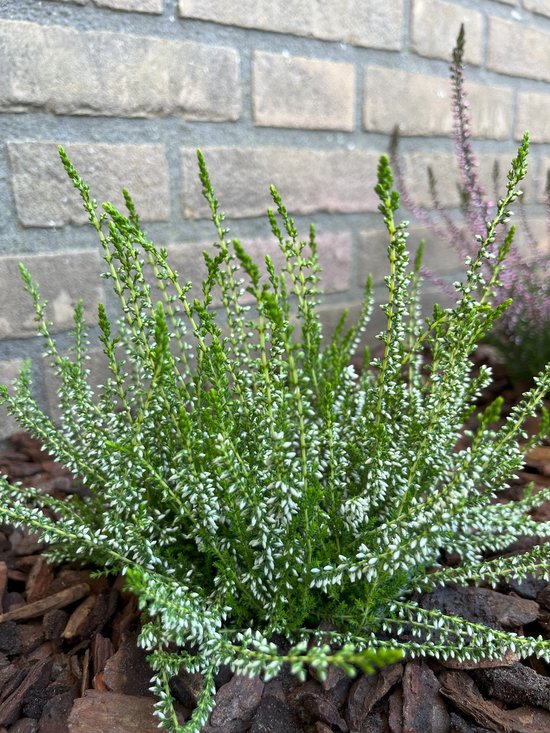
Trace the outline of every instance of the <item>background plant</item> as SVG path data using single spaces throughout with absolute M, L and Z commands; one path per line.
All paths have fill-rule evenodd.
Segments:
M 522 246 L 512 245 L 502 270 L 497 288 L 498 302 L 510 300 L 510 304 L 485 338 L 498 347 L 505 359 L 510 376 L 518 380 L 529 380 L 550 361 L 550 258 L 533 236 L 520 201 Z M 494 214 L 498 206 L 481 184 L 478 173 L 479 163 L 471 142 L 471 119 L 464 81 L 464 58 L 465 34 L 462 25 L 453 54 L 451 67 L 453 127 L 453 136 L 458 166 L 463 223 L 456 222 L 441 207 L 436 176 L 432 169 L 428 168 L 429 185 L 433 210 L 418 204 L 406 185 L 403 165 L 398 156 L 398 129 L 394 133 L 390 150 L 391 158 L 404 204 L 419 221 L 427 225 L 438 237 L 456 250 L 463 258 L 474 257 L 477 250 L 476 237 L 485 235 L 487 222 Z M 550 235 L 550 176 L 549 172 L 545 192 L 546 224 Z M 506 234 L 505 229 L 500 229 L 490 249 L 496 253 Z M 448 292 L 449 285 L 426 270 L 425 274 Z M 495 163 L 493 178 L 496 193 L 499 170 Z
M 349 362 L 359 346 L 373 306 L 370 281 L 358 322 L 347 329 L 344 314 L 333 336 L 323 341 L 317 309 L 319 277 L 314 230 L 302 241 L 275 188 L 268 218 L 285 263 L 279 273 L 268 256 L 261 270 L 237 239 L 230 240 L 200 152 L 198 156 L 201 182 L 218 238 L 211 253 L 204 253 L 207 272 L 197 299 L 142 229 L 130 196 L 125 192 L 127 215 L 107 203 L 100 209 L 61 148 L 61 158 L 100 239 L 106 272 L 120 305 L 120 318 L 112 325 L 103 306 L 99 308 L 100 337 L 111 377 L 95 391 L 90 387 L 82 303 L 75 310 L 74 343 L 68 355 L 57 349 L 37 285 L 24 267 L 20 268 L 52 366 L 59 379 L 60 425 L 56 426 L 33 399 L 29 362 L 11 389 L 4 387 L 1 394 L 11 414 L 87 484 L 91 496 L 63 501 L 0 480 L 0 518 L 41 533 L 53 560 L 81 559 L 108 573 L 123 573 L 145 612 L 140 644 L 150 652 L 159 717 L 168 731 L 198 731 L 212 709 L 215 671 L 225 662 L 239 673 L 274 676 L 286 661 L 298 676 L 311 666 L 323 677 L 329 664 L 368 672 L 405 654 L 476 659 L 501 656 L 508 650 L 550 658 L 550 642 L 503 632 L 419 606 L 410 595 L 452 581 L 464 584 L 547 572 L 550 550 L 545 544 L 517 557 L 484 560 L 485 552 L 502 549 L 522 534 L 547 535 L 550 527 L 533 521 L 528 512 L 550 497 L 549 489 L 506 505 L 490 501 L 522 465 L 524 453 L 547 433 L 550 421 L 544 413 L 539 435 L 526 441 L 523 425 L 550 387 L 550 366 L 544 370 L 498 431 L 499 399 L 480 415 L 477 430 L 466 431 L 466 447 L 455 448 L 481 389 L 491 380 L 488 367 L 472 377 L 470 357 L 479 339 L 493 326 L 506 306 L 499 303 L 500 274 L 512 240 L 512 229 L 495 245 L 526 169 L 528 142 L 525 136 L 509 174 L 507 189 L 468 262 L 465 280 L 455 284 L 456 305 L 420 320 L 420 260 L 409 266 L 406 223 L 395 220 L 399 201 L 386 156 L 379 161 L 377 191 L 388 236 L 387 327 L 379 336 L 384 352 L 358 375 Z M 169 680 L 182 667 L 203 673 L 203 691 L 190 722 L 179 723 L 170 701 Z M 458 551 L 464 560 L 458 569 L 439 566 L 441 549 Z M 271 638 L 276 631 L 287 636 L 293 646 L 282 656 Z M 321 620 L 333 622 L 337 631 L 320 631 Z M 252 296 L 254 309 L 242 302 L 245 292 Z M 429 364 L 420 358 L 424 349 L 432 351 Z M 221 303 L 224 325 L 213 305 Z M 295 308 L 299 329 L 290 325 Z

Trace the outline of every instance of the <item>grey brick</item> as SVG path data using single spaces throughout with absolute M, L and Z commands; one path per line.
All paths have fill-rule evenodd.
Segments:
M 163 12 L 163 0 L 94 0 L 96 5 L 119 10 L 128 10 L 128 11 L 145 13 L 160 14 Z
M 548 172 L 550 171 L 550 157 L 544 156 L 540 161 L 538 181 L 537 192 L 537 196 L 536 200 L 539 202 L 544 202 L 546 197 L 545 192 L 546 185 Z
M 428 166 L 432 168 L 437 182 L 437 194 L 442 207 L 456 207 L 460 202 L 458 187 L 460 182 L 458 168 L 455 155 L 449 154 L 432 154 L 420 151 L 403 156 L 406 186 L 417 204 L 430 208 L 433 204 L 429 188 Z
M 460 203 L 459 186 L 463 185 L 455 154 L 433 154 L 421 151 L 403 156 L 404 163 L 405 179 L 408 191 L 413 195 L 415 202 L 425 207 L 431 208 L 433 204 L 429 188 L 428 165 L 432 168 L 436 178 L 438 197 L 441 207 L 458 207 Z M 495 200 L 504 194 L 507 181 L 506 177 L 514 154 L 503 154 L 496 155 L 486 154 L 478 156 L 477 174 L 480 183 L 487 195 L 488 200 Z M 532 171 L 535 166 L 535 162 L 531 161 L 529 173 L 521 186 L 528 198 L 532 183 L 533 176 Z M 496 192 L 493 177 L 495 161 L 498 167 L 498 176 L 496 184 Z
M 0 361 L 0 385 L 7 385 L 15 379 L 23 365 L 23 360 L 19 359 L 13 359 L 15 360 Z M 4 440 L 20 429 L 16 421 L 12 416 L 8 415 L 5 406 L 0 406 L 0 440 Z
M 520 23 L 491 16 L 489 24 L 487 68 L 500 73 L 546 81 L 550 81 L 550 33 L 545 31 L 525 26 Z
M 460 24 L 464 22 L 467 41 L 465 51 L 465 61 L 472 64 L 480 65 L 482 60 L 482 43 L 483 19 L 480 13 L 457 4 L 438 0 L 414 0 L 412 16 L 411 39 L 411 49 L 420 55 L 435 58 L 450 59 Z
M 319 2 L 315 0 L 294 0 L 291 6 L 269 0 L 179 0 L 180 16 L 188 18 L 197 18 L 224 24 L 323 39 L 341 41 L 358 46 L 397 50 L 402 48 L 403 0 L 344 0 L 340 2 Z
M 30 272 L 34 281 L 40 285 L 41 296 L 48 301 L 47 316 L 53 324 L 52 331 L 62 331 L 72 327 L 74 306 L 81 297 L 84 302 L 86 321 L 94 324 L 97 319 L 97 307 L 102 295 L 102 281 L 100 277 L 99 255 L 95 252 L 81 251 L 69 251 L 62 254 L 43 254 L 0 257 L 0 338 L 18 338 L 36 335 L 36 325 L 31 297 L 24 291 L 17 263 L 22 262 Z
M 66 151 L 82 177 L 90 184 L 93 196 L 100 201 L 110 200 L 120 208 L 125 204 L 120 190 L 127 187 L 143 220 L 168 220 L 170 215 L 169 200 L 169 179 L 163 145 L 117 145 L 93 143 L 71 143 L 66 145 Z M 58 226 L 66 224 L 85 224 L 87 219 L 79 194 L 73 187 L 59 159 L 56 144 L 44 141 L 32 142 L 9 142 L 8 148 L 12 174 L 12 182 L 17 213 L 20 222 L 26 226 Z
M 261 52 L 255 52 L 253 64 L 253 99 L 255 124 L 263 126 L 315 129 L 353 130 L 354 125 L 355 71 L 353 64 L 339 63 L 315 59 Z
M 0 25 L 0 66 L 4 71 L 0 81 L 0 109 L 6 111 L 22 111 L 32 108 L 61 114 L 145 117 L 178 113 L 189 119 L 208 120 L 236 120 L 240 112 L 239 56 L 235 50 L 190 42 L 183 42 L 110 32 L 83 32 L 55 26 L 42 26 L 31 22 L 1 20 Z
M 548 4 L 548 0 L 523 0 L 523 4 L 524 8 L 533 12 L 550 17 L 550 5 Z M 507 0 L 510 2 L 512 0 Z
M 118 10 L 124 10 L 134 12 L 157 14 L 163 13 L 163 0 L 54 0 L 54 2 L 68 2 L 79 5 L 94 4 L 97 6 Z M 44 0 L 48 2 L 52 0 Z
M 550 142 L 550 93 L 528 92 L 518 92 L 516 124 L 515 135 L 516 139 L 521 139 L 525 130 L 529 130 L 529 135 L 531 142 Z
M 367 67 L 365 71 L 363 117 L 365 130 L 390 133 L 397 123 L 403 135 L 448 135 L 452 132 L 451 93 L 448 78 L 406 72 L 390 68 L 376 67 Z M 506 139 L 510 134 L 512 119 L 513 99 L 512 90 L 507 87 L 468 83 L 468 92 L 471 108 L 473 134 L 477 137 L 496 139 Z
M 550 250 L 550 232 L 548 222 L 541 218 L 537 218 L 530 216 L 528 220 L 529 233 L 533 238 L 536 245 L 536 250 L 534 250 L 528 234 L 525 230 L 524 222 L 520 221 L 516 221 L 517 230 L 513 246 L 517 248 L 522 255 L 528 259 L 532 259 L 535 254 L 542 254 L 546 259 Z
M 272 182 L 278 189 L 289 210 L 295 214 L 307 214 L 317 211 L 339 212 L 346 213 L 376 210 L 378 204 L 373 188 L 376 180 L 377 154 L 364 151 L 335 150 L 331 151 L 296 148 L 249 148 L 213 147 L 203 149 L 213 184 L 223 210 L 233 218 L 261 216 L 273 203 L 269 193 L 269 186 Z M 187 218 L 209 218 L 208 209 L 201 195 L 201 187 L 197 177 L 195 151 L 182 147 L 183 201 L 184 213 Z

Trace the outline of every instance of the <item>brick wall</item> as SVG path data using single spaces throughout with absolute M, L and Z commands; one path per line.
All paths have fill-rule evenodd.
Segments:
M 372 190 L 378 154 L 387 150 L 388 134 L 399 121 L 408 176 L 421 201 L 428 202 L 426 161 L 438 170 L 443 205 L 457 208 L 456 175 L 450 133 L 448 61 L 460 22 L 465 22 L 467 33 L 467 74 L 473 117 L 473 134 L 487 183 L 495 157 L 507 165 L 526 126 L 534 140 L 526 210 L 537 231 L 542 231 L 542 194 L 546 171 L 550 166 L 550 2 L 546 0 L 294 0 L 290 3 L 267 0 L 0 0 L 0 382 L 11 379 L 26 355 L 34 359 L 37 397 L 54 411 L 54 381 L 42 373 L 41 342 L 34 336 L 32 313 L 17 276 L 17 261 L 23 261 L 42 285 L 62 347 L 66 342 L 74 300 L 84 296 L 88 318 L 93 324 L 98 301 L 110 298 L 103 290 L 97 241 L 56 157 L 56 145 L 62 143 L 98 198 L 121 203 L 120 188 L 124 184 L 134 197 L 150 236 L 168 247 L 184 277 L 200 276 L 200 252 L 213 235 L 197 181 L 194 148 L 203 150 L 232 231 L 260 255 L 273 246 L 262 214 L 269 204 L 268 183 L 275 182 L 304 233 L 311 218 L 317 223 L 325 284 L 324 316 L 329 326 L 342 305 L 357 306 L 367 272 L 372 271 L 379 286 L 386 269 L 384 240 Z M 459 268 L 458 259 L 428 235 L 427 263 L 445 276 Z M 0 438 L 15 427 L 1 416 Z M 427 232 L 414 226 L 412 243 Z

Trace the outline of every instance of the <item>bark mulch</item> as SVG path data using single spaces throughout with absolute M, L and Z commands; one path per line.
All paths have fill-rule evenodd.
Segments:
M 135 644 L 141 622 L 135 598 L 124 591 L 121 579 L 91 578 L 88 571 L 72 564 L 50 567 L 44 560 L 37 538 L 8 526 L 0 528 L 0 733 L 153 733 L 158 730 L 149 685 L 150 671 L 143 652 Z M 491 731 L 514 733 L 550 733 L 550 665 L 534 658 L 521 662 L 512 654 L 498 662 L 444 664 L 429 660 L 404 662 L 388 667 L 373 676 L 350 679 L 334 668 L 323 683 L 312 677 L 302 684 L 286 673 L 265 684 L 259 677 L 250 679 L 233 675 L 225 668 L 217 678 L 217 704 L 203 733 L 484 733 Z M 517 633 L 550 638 L 550 582 L 530 579 L 493 590 L 486 588 L 443 588 L 430 601 L 442 610 Z M 0 452 L 0 471 L 16 482 L 32 485 L 60 496 L 81 490 L 68 473 L 43 452 L 39 443 L 23 433 L 14 435 L 7 448 Z M 526 469 L 509 491 L 510 498 L 521 491 L 521 485 L 533 479 L 540 488 L 550 482 L 550 446 L 544 446 L 531 453 Z M 171 681 L 182 721 L 194 706 L 201 679 L 183 673 Z M 527 538 L 508 549 L 511 554 L 526 549 L 535 540 Z M 550 505 L 544 505 L 534 515 L 540 520 L 550 519 Z

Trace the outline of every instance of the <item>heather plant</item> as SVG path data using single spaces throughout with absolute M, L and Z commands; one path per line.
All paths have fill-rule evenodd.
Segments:
M 496 289 L 498 302 L 510 301 L 509 305 L 484 339 L 497 346 L 505 359 L 509 373 L 516 381 L 529 380 L 542 369 L 550 360 L 550 258 L 533 236 L 520 200 L 522 244 L 511 246 Z M 453 52 L 451 65 L 453 128 L 453 138 L 460 179 L 458 183 L 461 199 L 462 222 L 455 221 L 443 210 L 439 199 L 437 178 L 432 169 L 428 167 L 428 176 L 432 209 L 419 205 L 406 185 L 403 165 L 398 156 L 398 130 L 393 133 L 390 156 L 403 202 L 419 221 L 425 224 L 442 240 L 446 242 L 464 258 L 475 257 L 477 249 L 476 237 L 484 235 L 488 223 L 498 206 L 481 184 L 478 172 L 479 163 L 471 142 L 471 119 L 464 79 L 464 63 L 465 34 L 462 26 Z M 550 235 L 550 173 L 545 192 L 548 231 Z M 495 254 L 507 233 L 503 227 L 498 233 L 490 248 Z M 447 292 L 450 286 L 427 269 L 423 273 Z M 495 183 L 498 176 L 498 166 L 494 165 L 493 176 Z
M 121 305 L 117 321 L 99 306 L 99 331 L 110 377 L 93 390 L 87 365 L 88 340 L 81 303 L 74 312 L 74 343 L 70 354 L 58 350 L 38 287 L 24 267 L 20 267 L 59 387 L 60 423 L 56 426 L 33 399 L 30 362 L 1 396 L 11 414 L 84 482 L 89 494 L 63 500 L 0 480 L 0 519 L 40 533 L 53 561 L 83 560 L 104 573 L 122 573 L 144 612 L 139 643 L 150 653 L 157 714 L 167 731 L 197 733 L 213 708 L 214 674 L 225 663 L 239 674 L 275 676 L 285 662 L 302 679 L 309 668 L 322 678 L 333 664 L 349 673 L 370 672 L 405 655 L 472 660 L 501 657 L 511 649 L 521 657 L 536 654 L 550 661 L 550 642 L 509 633 L 423 607 L 420 594 L 452 581 L 463 585 L 548 573 L 550 547 L 542 544 L 514 558 L 497 555 L 520 535 L 548 535 L 550 525 L 533 521 L 528 513 L 550 497 L 550 488 L 503 505 L 492 500 L 522 465 L 524 453 L 548 433 L 550 420 L 544 411 L 539 434 L 528 440 L 523 427 L 550 387 L 550 366 L 545 369 L 498 429 L 499 399 L 478 416 L 477 428 L 465 430 L 463 424 L 492 375 L 486 366 L 474 377 L 469 355 L 505 309 L 497 297 L 503 265 L 511 244 L 513 229 L 494 247 L 526 170 L 528 143 L 526 135 L 508 174 L 507 189 L 468 260 L 465 279 L 455 284 L 456 305 L 420 319 L 420 262 L 409 263 L 406 222 L 397 221 L 398 198 L 387 157 L 380 158 L 376 190 L 388 236 L 389 269 L 381 357 L 366 361 L 360 375 L 352 365 L 374 303 L 370 280 L 358 322 L 348 328 L 344 314 L 333 336 L 323 338 L 317 307 L 320 275 L 313 227 L 303 240 L 275 188 L 268 221 L 285 263 L 278 272 L 269 256 L 261 268 L 237 239 L 230 239 L 202 155 L 198 154 L 200 177 L 218 239 L 205 255 L 206 273 L 199 297 L 171 266 L 165 249 L 156 247 L 143 231 L 130 196 L 125 191 L 126 215 L 107 202 L 101 209 L 61 148 L 61 159 L 82 200 L 103 251 L 106 278 Z M 182 668 L 202 674 L 202 692 L 189 722 L 178 721 L 170 696 L 170 680 Z M 460 553 L 462 564 L 445 568 L 439 560 L 444 549 Z M 291 645 L 284 653 L 275 642 L 282 633 Z

